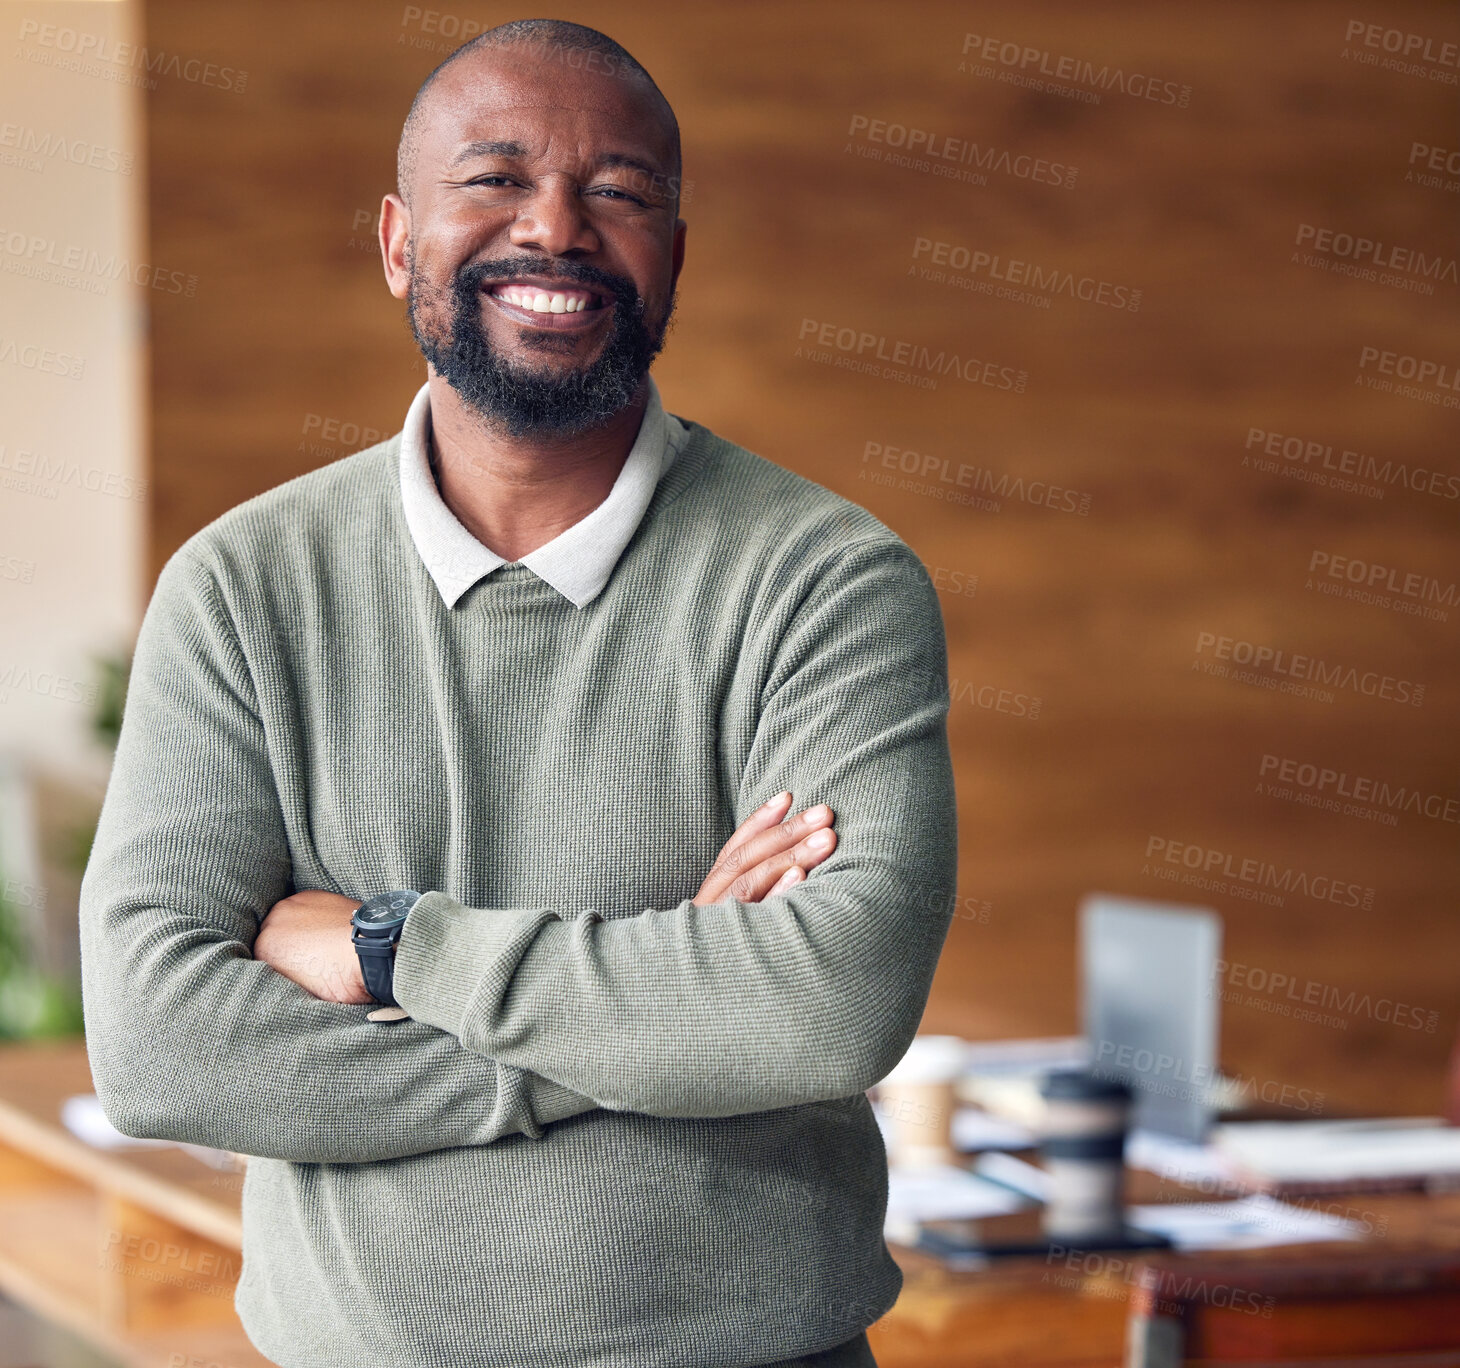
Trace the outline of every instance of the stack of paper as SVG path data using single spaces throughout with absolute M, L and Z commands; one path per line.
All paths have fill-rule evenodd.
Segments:
M 1183 1139 L 1144 1129 L 1137 1129 L 1128 1134 L 1125 1147 L 1125 1160 L 1128 1166 L 1151 1172 L 1170 1183 L 1200 1186 L 1208 1195 L 1222 1192 L 1228 1184 L 1237 1186 L 1236 1171 L 1230 1157 L 1213 1145 Z
M 1353 1121 L 1307 1121 L 1229 1124 L 1216 1129 L 1215 1144 L 1243 1178 L 1265 1191 L 1294 1193 L 1350 1190 L 1421 1185 L 1432 1179 L 1448 1180 L 1460 1176 L 1460 1129 L 1445 1125 L 1439 1118 L 1424 1117 Z
M 1359 1223 L 1318 1211 L 1281 1202 L 1262 1194 L 1237 1200 L 1208 1203 L 1178 1203 L 1128 1207 L 1127 1221 L 1136 1228 L 1167 1236 L 1179 1250 L 1217 1250 L 1246 1249 L 1314 1242 L 1360 1239 L 1365 1232 Z

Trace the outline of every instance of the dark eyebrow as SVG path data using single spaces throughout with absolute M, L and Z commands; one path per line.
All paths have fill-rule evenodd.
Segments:
M 477 140 L 465 144 L 448 163 L 448 169 L 454 168 L 463 162 L 479 156 L 497 156 L 507 158 L 524 158 L 527 154 L 527 148 L 519 142 L 511 141 Z M 624 153 L 606 152 L 598 158 L 598 164 L 606 168 L 620 168 L 640 171 L 652 179 L 661 179 L 664 173 L 656 166 Z
M 526 155 L 526 149 L 523 144 L 512 141 L 479 140 L 465 144 L 449 162 L 448 167 L 454 167 L 465 161 L 478 156 L 497 156 L 513 158 L 520 158 Z
M 603 167 L 637 170 L 652 178 L 662 179 L 664 174 L 658 167 L 627 154 L 609 152 L 604 154 L 597 159 Z

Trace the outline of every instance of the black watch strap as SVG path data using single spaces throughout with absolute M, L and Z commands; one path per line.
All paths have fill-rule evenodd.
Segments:
M 397 890 L 369 899 L 358 908 L 352 921 L 352 941 L 357 953 L 366 990 L 377 1003 L 392 1007 L 399 1006 L 393 992 L 393 973 L 396 951 L 403 929 L 406 915 L 422 894 L 414 890 Z M 381 923 L 381 916 L 394 920 Z
M 398 930 L 393 936 L 372 941 L 356 937 L 355 944 L 366 988 L 372 998 L 378 1003 L 389 1006 L 399 1006 L 393 994 L 393 970 L 398 934 Z

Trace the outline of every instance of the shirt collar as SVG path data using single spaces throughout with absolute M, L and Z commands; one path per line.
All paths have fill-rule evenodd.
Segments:
M 659 481 L 674 460 L 687 432 L 682 422 L 664 410 L 653 376 L 648 378 L 648 400 L 637 437 L 607 498 L 585 517 L 518 561 L 581 609 L 601 592 L 643 517 Z M 440 495 L 429 461 L 430 411 L 429 384 L 423 384 L 409 407 L 400 441 L 401 498 L 407 525 L 417 550 L 449 609 L 482 577 L 508 562 L 481 542 L 457 519 Z

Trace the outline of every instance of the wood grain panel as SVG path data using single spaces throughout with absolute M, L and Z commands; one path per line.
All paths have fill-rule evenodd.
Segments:
M 689 251 L 674 334 L 657 371 L 668 406 L 864 504 L 907 539 L 944 584 L 962 840 L 960 903 L 925 1025 L 978 1037 L 1074 1029 L 1075 904 L 1090 889 L 1209 902 L 1227 919 L 1224 1059 L 1258 1091 L 1300 1087 L 1374 1108 L 1435 1110 L 1456 1021 L 1456 806 L 1447 817 L 1399 810 L 1396 825 L 1268 794 L 1265 755 L 1445 800 L 1456 800 L 1457 484 L 1349 490 L 1322 463 L 1248 449 L 1252 429 L 1410 469 L 1460 477 L 1454 388 L 1415 398 L 1363 383 L 1386 379 L 1364 348 L 1456 366 L 1455 174 L 1411 178 L 1413 144 L 1456 147 L 1455 12 L 1442 4 L 1223 6 L 807 3 L 569 4 L 556 12 L 609 31 L 647 64 L 676 107 L 684 133 Z M 196 298 L 153 298 L 153 565 L 197 527 L 245 497 L 396 430 L 423 369 L 369 239 L 402 116 L 418 81 L 454 44 L 436 29 L 519 17 L 498 6 L 427 7 L 317 0 L 226 8 L 148 0 L 148 42 L 248 71 L 243 94 L 167 79 L 148 98 L 153 259 L 198 275 Z M 1426 687 L 1419 707 L 1336 686 L 1317 699 L 1202 672 L 1204 633 Z M 1028 374 L 1023 393 L 941 374 L 932 390 L 797 356 L 808 323 Z M 866 156 L 873 120 L 1077 170 L 1072 189 L 990 166 L 983 186 Z M 1011 261 L 1141 294 L 1137 310 L 1052 292 L 1047 306 L 998 295 L 991 262 L 955 281 L 920 276 L 919 240 Z M 1315 553 L 1434 580 L 1442 618 L 1322 593 L 1308 585 Z M 1304 224 L 1440 258 L 1438 282 L 1408 264 L 1369 281 L 1333 251 L 1302 258 Z M 1242 863 L 1363 890 L 1357 907 L 1289 891 L 1279 906 L 1252 899 Z M 1223 890 L 1166 881 L 1150 873 L 1153 841 L 1240 872 Z M 929 457 L 925 488 L 876 481 L 882 449 Z M 1409 70 L 1384 68 L 1386 31 L 1431 43 Z M 1014 65 L 980 58 L 968 32 L 1018 45 Z M 1071 73 L 1074 95 L 1030 88 L 1040 68 Z M 1074 513 L 1028 496 L 1034 481 L 1073 493 Z M 1037 718 L 999 709 L 999 691 L 1040 700 Z M 1383 18 L 1376 47 L 1347 30 Z M 1133 74 L 1151 78 L 1157 99 L 1130 92 Z

